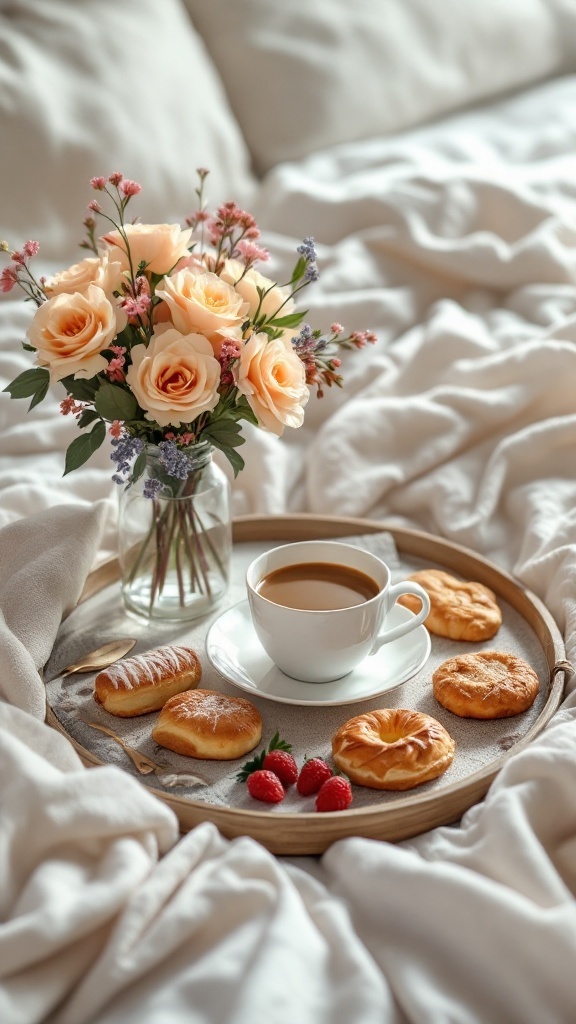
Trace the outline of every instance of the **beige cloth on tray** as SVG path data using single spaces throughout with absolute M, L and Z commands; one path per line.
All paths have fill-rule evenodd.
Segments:
M 323 858 L 277 859 L 249 838 L 228 842 L 208 823 L 179 838 L 174 813 L 125 773 L 111 765 L 85 771 L 67 741 L 21 707 L 38 708 L 38 668 L 54 640 L 59 616 L 79 592 L 98 538 L 100 511 L 64 507 L 39 514 L 17 531 L 11 526 L 0 534 L 0 548 L 10 559 L 10 576 L 21 581 L 16 591 L 5 578 L 1 606 L 18 633 L 5 626 L 0 633 L 0 675 L 4 694 L 21 706 L 0 703 L 0 1019 L 3 1024 L 182 1024 L 186 1021 L 242 1024 L 268 1018 L 276 1024 L 369 1024 L 452 1021 L 497 1024 L 571 1024 L 574 1018 L 573 966 L 576 954 L 576 773 L 574 713 L 567 705 L 539 739 L 509 761 L 483 803 L 468 812 L 459 828 L 441 828 L 400 845 L 352 838 L 335 843 Z M 34 629 L 24 629 L 25 618 L 7 605 L 17 592 L 20 607 L 35 610 Z

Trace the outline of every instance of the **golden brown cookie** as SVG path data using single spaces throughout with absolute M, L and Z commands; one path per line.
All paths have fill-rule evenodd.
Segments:
M 431 716 L 408 709 L 380 709 L 356 716 L 343 724 L 332 738 L 332 750 L 335 763 L 355 784 L 379 790 L 408 790 L 437 777 L 447 770 L 454 757 L 455 742 L 443 726 Z
M 497 632 L 502 622 L 502 615 L 494 593 L 487 587 L 477 582 L 460 580 L 441 570 L 427 569 L 415 573 L 407 578 L 420 584 L 429 595 L 431 604 L 431 610 L 424 624 L 431 633 L 459 641 L 481 641 L 491 639 Z M 398 602 L 416 613 L 420 607 L 420 601 L 415 595 L 406 594 L 399 597 Z
M 484 719 L 510 717 L 526 711 L 533 703 L 539 690 L 539 681 L 536 672 L 522 659 L 512 654 L 496 651 L 483 651 L 456 656 L 447 660 L 433 673 L 433 691 L 436 698 L 443 707 L 461 717 Z

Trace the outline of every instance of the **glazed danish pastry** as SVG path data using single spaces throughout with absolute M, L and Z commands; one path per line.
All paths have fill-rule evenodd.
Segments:
M 152 732 L 153 739 L 160 745 L 177 753 L 195 758 L 211 760 L 231 760 L 241 757 L 255 747 L 260 741 L 262 733 L 262 719 L 256 707 L 248 699 L 229 696 L 214 690 L 196 689 L 173 696 L 162 708 L 156 725 Z
M 453 761 L 456 744 L 444 727 L 435 718 L 409 709 L 380 709 L 359 715 L 345 722 L 332 738 L 332 752 L 335 763 L 354 783 L 370 788 L 385 790 L 408 790 L 441 775 Z
M 497 632 L 502 622 L 502 614 L 495 595 L 489 588 L 480 583 L 472 581 L 460 580 L 441 570 L 427 569 L 413 574 L 407 578 L 420 584 L 429 595 L 431 604 L 430 612 L 424 624 L 431 633 L 455 640 L 470 641 L 476 642 L 491 639 Z M 417 597 L 407 594 L 400 597 L 397 602 L 416 612 L 421 607 Z
M 533 703 L 539 690 L 539 680 L 535 671 L 522 658 L 504 652 L 492 651 L 483 651 L 475 653 L 460 655 L 447 660 L 438 667 L 433 675 L 433 691 L 436 698 L 443 707 L 462 718 L 493 719 L 514 716 L 527 710 Z
M 94 698 L 107 712 L 120 717 L 132 717 L 158 710 L 173 695 L 197 686 L 200 681 L 202 673 L 200 661 L 195 651 L 191 647 L 166 645 L 117 662 L 98 674 L 94 683 Z

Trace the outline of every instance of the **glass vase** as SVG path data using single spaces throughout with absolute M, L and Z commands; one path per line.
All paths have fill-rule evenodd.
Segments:
M 127 610 L 149 619 L 184 622 L 205 615 L 220 602 L 228 587 L 232 542 L 230 485 L 225 474 L 212 459 L 212 446 L 204 442 L 185 448 L 189 469 L 185 480 L 170 475 L 160 457 L 160 449 L 151 445 L 146 446 L 146 463 L 144 472 L 135 482 L 124 487 L 120 495 L 118 538 L 122 596 Z

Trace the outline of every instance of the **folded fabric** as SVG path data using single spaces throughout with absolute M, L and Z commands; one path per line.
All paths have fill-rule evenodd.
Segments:
M 46 710 L 45 690 L 39 673 L 50 655 L 62 618 L 75 606 L 98 549 L 105 512 L 105 503 L 99 502 L 93 507 L 58 506 L 10 524 L 0 531 L 0 563 L 3 567 L 0 582 L 0 698 L 43 721 Z

